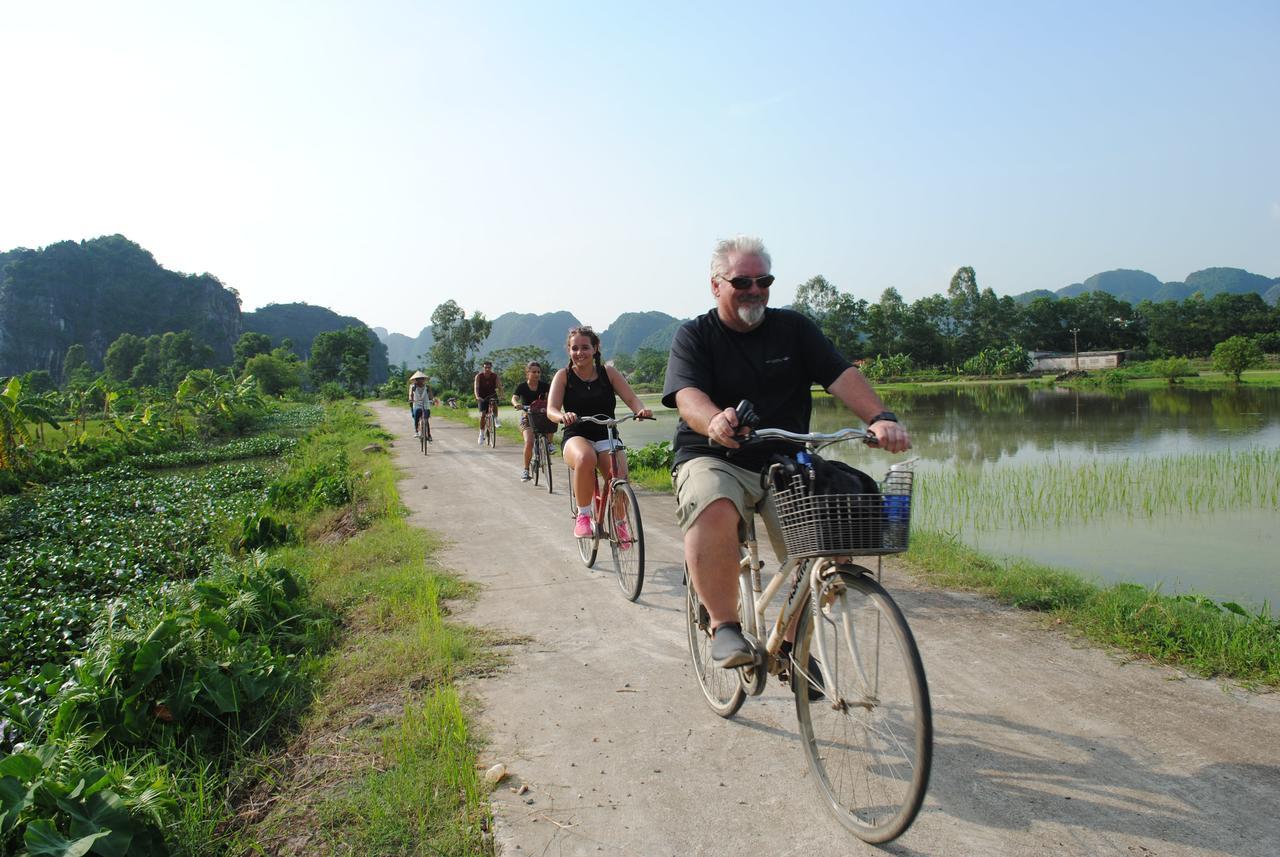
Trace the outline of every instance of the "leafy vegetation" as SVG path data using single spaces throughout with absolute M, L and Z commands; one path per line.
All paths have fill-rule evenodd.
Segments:
M 1261 366 L 1264 362 L 1262 350 L 1257 343 L 1243 336 L 1235 335 L 1217 344 L 1212 351 L 1212 360 L 1214 368 L 1226 374 L 1231 375 L 1235 383 L 1240 383 L 1242 373 L 1248 369 Z
M 483 313 L 477 312 L 468 317 L 463 309 L 452 299 L 436 307 L 431 316 L 433 342 L 428 355 L 429 373 L 433 378 L 439 378 L 443 388 L 471 391 L 473 378 L 476 370 L 475 359 L 476 351 L 492 329 L 492 323 L 486 319 Z
M 47 662 L 64 663 L 71 652 L 81 649 L 100 606 L 113 598 L 163 588 L 163 584 L 199 575 L 224 553 L 223 534 L 228 525 L 262 504 L 269 476 L 261 465 L 229 464 L 190 474 L 147 477 L 138 469 L 123 464 L 88 477 L 80 477 L 40 492 L 0 501 L 0 677 L 19 674 Z

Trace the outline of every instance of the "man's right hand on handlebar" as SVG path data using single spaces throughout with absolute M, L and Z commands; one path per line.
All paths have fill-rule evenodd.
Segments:
M 731 406 L 715 414 L 709 422 L 707 436 L 712 443 L 731 449 L 736 449 L 740 447 L 739 438 L 745 438 L 750 432 L 750 426 L 740 426 L 737 412 Z

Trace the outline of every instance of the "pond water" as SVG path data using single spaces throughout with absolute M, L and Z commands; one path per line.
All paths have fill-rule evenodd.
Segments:
M 1054 464 L 1117 463 L 1151 457 L 1178 460 L 1194 454 L 1280 450 L 1280 390 L 1271 388 L 1126 390 L 1111 392 L 994 384 L 884 393 L 886 404 L 902 416 L 912 433 L 917 472 L 927 481 L 930 474 L 964 469 L 995 480 L 1014 470 L 1049 468 Z M 1192 591 L 1256 606 L 1267 600 L 1276 610 L 1280 579 L 1280 511 L 1273 500 L 1280 475 L 1270 468 L 1249 478 L 1273 486 L 1226 508 L 1195 511 L 1164 508 L 1149 514 L 1116 514 L 1093 520 L 956 528 L 959 538 L 983 551 L 1024 556 L 1108 582 L 1131 581 L 1159 587 L 1167 593 Z M 626 426 L 625 437 L 631 446 L 671 438 L 676 415 L 659 412 L 660 422 Z M 855 423 L 841 405 L 825 399 L 815 402 L 814 430 L 831 430 Z M 878 476 L 893 459 L 867 450 L 849 449 L 840 456 Z M 1173 468 L 1173 492 L 1178 492 L 1178 467 Z

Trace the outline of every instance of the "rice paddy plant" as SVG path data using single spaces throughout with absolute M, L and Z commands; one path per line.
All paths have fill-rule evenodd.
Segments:
M 1083 461 L 1060 460 L 1046 464 L 918 473 L 915 488 L 914 524 L 924 529 L 957 532 L 963 529 L 992 530 L 1008 528 L 1050 527 L 1108 519 L 1200 514 L 1250 509 L 1280 509 L 1280 449 L 1254 449 L 1119 459 L 1105 458 Z

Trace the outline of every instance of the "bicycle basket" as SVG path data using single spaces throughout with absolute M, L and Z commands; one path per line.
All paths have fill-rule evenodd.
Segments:
M 804 478 L 798 473 L 792 475 L 781 489 L 775 485 L 771 490 L 788 556 L 793 559 L 843 555 L 866 556 L 899 553 L 907 550 L 913 473 L 902 470 L 889 472 L 880 486 L 881 494 L 813 494 L 806 488 Z
M 531 425 L 535 432 L 540 433 L 551 433 L 557 431 L 559 426 L 548 418 L 545 410 L 531 409 L 528 414 Z

